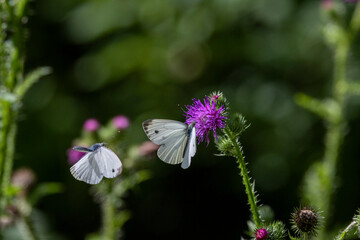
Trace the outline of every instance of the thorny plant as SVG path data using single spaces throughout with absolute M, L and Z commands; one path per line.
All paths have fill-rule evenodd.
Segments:
M 280 221 L 268 220 L 259 205 L 254 183 L 251 179 L 246 163 L 240 139 L 241 135 L 249 126 L 243 116 L 238 113 L 230 113 L 229 103 L 221 92 L 212 93 L 202 101 L 195 99 L 192 105 L 187 106 L 186 123 L 194 122 L 199 142 L 205 141 L 209 144 L 209 134 L 213 133 L 219 156 L 234 157 L 238 165 L 249 203 L 251 215 L 249 223 L 249 237 L 257 240 L 294 239 L 330 239 L 328 224 L 332 210 L 332 198 L 338 185 L 336 179 L 340 148 L 345 136 L 346 120 L 344 112 L 347 96 L 360 95 L 360 84 L 347 79 L 347 62 L 349 53 L 360 26 L 360 4 L 357 3 L 349 22 L 342 20 L 342 2 L 323 1 L 326 18 L 324 25 L 324 36 L 334 53 L 333 91 L 331 96 L 324 100 L 318 100 L 303 94 L 296 94 L 295 101 L 301 106 L 320 116 L 326 124 L 325 148 L 323 160 L 311 166 L 305 176 L 303 190 L 304 201 L 310 204 L 295 209 L 291 218 L 293 233 L 287 230 L 285 224 Z M 27 187 L 33 183 L 32 172 L 24 169 L 22 174 L 27 180 L 20 183 L 11 179 L 15 147 L 16 122 L 24 94 L 39 78 L 50 73 L 50 68 L 41 68 L 24 75 L 24 22 L 26 22 L 25 12 L 27 0 L 10 1 L 2 0 L 0 6 L 0 116 L 1 120 L 0 143 L 0 221 L 16 219 L 23 232 L 24 239 L 37 239 L 28 222 L 32 207 L 40 196 L 61 191 L 62 186 L 55 183 L 44 186 L 34 193 L 35 197 L 29 197 Z M 115 181 L 121 180 L 121 184 L 116 184 L 111 180 L 106 180 L 92 188 L 95 198 L 101 204 L 103 212 L 103 226 L 100 232 L 89 236 L 89 239 L 115 239 L 121 234 L 121 226 L 131 215 L 124 209 L 122 197 L 128 190 L 149 177 L 148 171 L 137 165 L 142 157 L 141 150 L 147 144 L 126 150 L 115 149 L 123 156 L 124 168 L 130 169 Z M 77 145 L 89 145 L 95 142 L 105 141 L 114 148 L 123 140 L 114 138 L 113 130 L 120 127 L 115 124 L 120 117 L 103 127 L 94 119 L 87 121 L 81 137 L 75 141 Z M 360 219 L 358 211 L 351 223 L 334 238 L 341 240 L 351 237 L 360 237 Z M 77 161 L 81 156 L 69 151 L 69 160 Z M 156 152 L 156 147 L 147 145 L 145 152 Z

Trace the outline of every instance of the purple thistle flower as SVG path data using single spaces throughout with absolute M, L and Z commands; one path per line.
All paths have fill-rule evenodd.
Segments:
M 119 116 L 115 116 L 112 120 L 112 123 L 115 128 L 120 129 L 125 129 L 129 127 L 130 123 L 129 119 L 125 116 L 121 115 L 117 115 Z
M 268 232 L 266 229 L 262 228 L 263 229 L 259 229 L 255 232 L 255 236 L 257 240 L 265 240 L 267 237 L 269 233 Z
M 214 137 L 218 140 L 216 132 L 217 128 L 221 129 L 226 126 L 224 120 L 228 117 L 224 116 L 225 112 L 225 108 L 226 107 L 222 106 L 216 109 L 216 99 L 214 98 L 210 101 L 206 96 L 202 104 L 201 100 L 193 99 L 193 105 L 187 105 L 186 107 L 188 111 L 185 112 L 186 120 L 185 124 L 190 124 L 195 121 L 196 136 L 197 135 L 199 143 L 205 140 L 208 146 L 210 141 L 209 138 L 209 132 L 212 131 L 214 135 Z
M 100 125 L 97 119 L 93 118 L 89 118 L 91 119 L 86 120 L 84 123 L 83 127 L 85 130 L 86 131 L 92 132 L 97 130 L 98 129 Z
M 82 157 L 83 156 L 87 153 L 83 152 L 81 152 L 74 150 L 71 148 L 67 150 L 68 162 L 72 165 L 79 161 Z

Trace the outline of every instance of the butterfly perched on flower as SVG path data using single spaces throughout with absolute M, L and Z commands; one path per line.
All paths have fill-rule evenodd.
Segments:
M 196 151 L 196 137 L 195 122 L 188 125 L 178 121 L 173 120 L 161 119 L 151 119 L 143 122 L 142 126 L 146 134 L 151 141 L 156 144 L 160 146 L 157 152 L 157 156 L 163 161 L 169 164 L 181 164 L 181 168 L 185 169 L 189 167 L 191 163 L 191 158 L 195 155 Z

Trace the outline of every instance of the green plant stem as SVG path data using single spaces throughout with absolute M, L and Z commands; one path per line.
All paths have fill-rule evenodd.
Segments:
M 341 233 L 337 238 L 337 240 L 344 240 L 346 235 L 350 230 L 350 229 L 354 227 L 357 223 L 358 222 L 354 221 L 350 223 Z
M 27 240 L 35 240 L 37 239 L 35 233 L 33 231 L 32 227 L 30 225 L 29 220 L 25 217 L 19 219 L 18 224 L 19 232 L 21 233 L 22 239 Z
M 335 64 L 334 79 L 335 83 L 334 90 L 334 98 L 337 103 L 338 107 L 338 113 L 336 113 L 334 117 L 330 119 L 328 129 L 326 136 L 325 144 L 326 148 L 325 150 L 324 159 L 325 165 L 329 171 L 330 184 L 328 185 L 328 191 L 331 196 L 332 191 L 336 185 L 335 182 L 336 169 L 337 165 L 340 148 L 344 138 L 344 130 L 346 123 L 344 119 L 345 100 L 346 94 L 346 88 L 342 87 L 346 85 L 346 70 L 347 58 L 349 49 L 348 44 L 340 45 L 336 50 L 335 57 Z M 327 213 L 328 213 L 330 209 L 322 209 Z M 330 199 L 326 200 L 330 202 Z M 330 207 L 330 204 L 326 205 Z
M 347 82 L 346 77 L 346 69 L 349 50 L 349 41 L 341 41 L 335 49 L 334 68 L 334 80 L 333 99 L 336 103 L 336 107 L 327 118 L 327 131 L 325 137 L 325 148 L 323 164 L 326 176 L 325 176 L 328 180 L 324 186 L 324 195 L 321 199 L 322 203 L 320 207 L 324 214 L 324 218 L 328 220 L 330 216 L 332 196 L 336 186 L 336 170 L 338 162 L 340 148 L 344 138 L 346 122 L 344 118 L 344 114 L 346 93 L 346 86 Z M 327 221 L 324 228 L 319 233 L 319 239 L 327 239 L 326 233 Z
M 14 154 L 15 146 L 15 139 L 17 127 L 16 128 L 15 118 L 16 112 L 12 109 L 12 105 L 9 103 L 5 103 L 1 106 L 3 107 L 2 112 L 3 119 L 2 123 L 3 125 L 1 131 L 0 154 L 1 186 L 1 190 L 0 197 L 1 195 L 0 206 L 0 210 L 4 209 L 7 203 L 8 199 L 7 192 L 10 182 L 11 175 L 13 163 Z
M 116 239 L 115 217 L 116 211 L 116 210 L 114 202 L 114 198 L 112 194 L 112 190 L 113 186 L 111 181 L 106 182 L 106 184 L 108 184 L 109 189 L 109 193 L 104 196 L 103 209 L 103 239 L 108 240 Z
M 229 128 L 230 127 L 226 127 L 224 130 L 226 134 L 231 142 L 233 146 L 235 151 L 235 155 L 234 157 L 236 158 L 239 165 L 241 176 L 243 177 L 243 181 L 250 206 L 250 210 L 251 210 L 256 227 L 259 228 L 261 227 L 261 221 L 258 209 L 257 204 L 255 193 L 253 186 L 251 183 L 250 179 L 244 158 L 242 150 L 236 139 L 236 138 L 232 132 Z
M 308 234 L 306 233 L 304 233 L 303 238 L 304 240 L 308 240 L 309 238 L 308 239 Z

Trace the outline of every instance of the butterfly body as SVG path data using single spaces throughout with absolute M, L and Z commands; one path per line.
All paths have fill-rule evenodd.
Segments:
M 191 157 L 195 156 L 196 148 L 196 140 L 195 123 L 188 125 L 178 121 L 163 119 L 151 119 L 143 122 L 143 128 L 146 134 L 153 143 L 160 145 L 160 147 L 157 152 L 158 157 L 163 161 L 170 164 L 178 164 L 182 162 L 181 167 L 185 169 L 189 167 L 191 162 Z
M 71 172 L 75 179 L 85 182 L 89 184 L 96 184 L 100 182 L 103 177 L 109 178 L 113 178 L 120 174 L 122 170 L 122 164 L 120 160 L 115 153 L 106 147 L 104 143 L 97 143 L 88 148 L 79 146 L 76 146 L 72 149 L 82 152 L 86 152 L 86 154 L 75 164 L 70 168 L 70 172 Z

